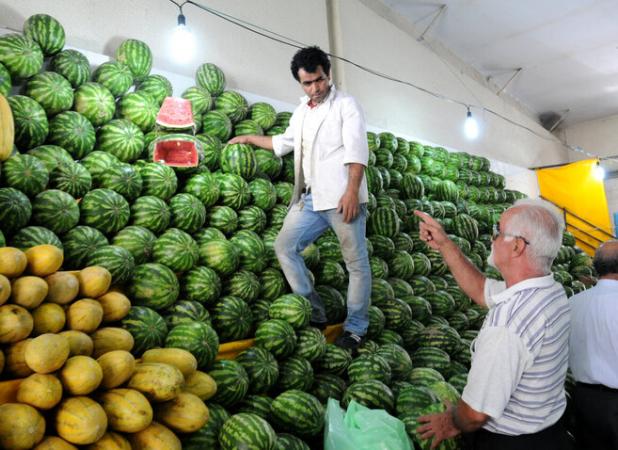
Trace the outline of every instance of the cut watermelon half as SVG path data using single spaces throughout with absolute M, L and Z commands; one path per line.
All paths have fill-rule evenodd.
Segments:
M 174 97 L 166 97 L 157 115 L 156 122 L 159 126 L 170 129 L 183 129 L 196 127 L 193 119 L 192 106 L 190 100 Z
M 173 167 L 196 167 L 199 163 L 199 154 L 198 147 L 201 145 L 196 137 L 180 134 L 170 134 L 159 137 L 153 142 L 154 146 L 152 156 L 152 160 Z

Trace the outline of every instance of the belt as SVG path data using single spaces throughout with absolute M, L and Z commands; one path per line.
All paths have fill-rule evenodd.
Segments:
M 301 192 L 303 194 L 310 194 L 311 192 L 311 188 L 310 186 L 308 187 L 304 187 Z
M 579 382 L 576 382 L 576 385 L 582 387 L 593 390 L 608 392 L 618 393 L 618 389 L 608 387 L 604 385 L 600 384 L 591 384 Z

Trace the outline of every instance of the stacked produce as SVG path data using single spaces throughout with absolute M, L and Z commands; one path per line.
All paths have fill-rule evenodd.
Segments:
M 224 145 L 235 134 L 282 134 L 291 116 L 265 103 L 250 104 L 237 92 L 226 89 L 224 72 L 211 62 L 197 67 L 196 84 L 181 94 L 192 103 L 200 150 L 198 167 L 172 167 L 152 161 L 153 139 L 167 132 L 155 129 L 155 118 L 162 101 L 173 92 L 171 83 L 161 75 L 151 75 L 152 55 L 146 43 L 130 39 L 120 45 L 114 59 L 91 72 L 87 57 L 75 50 L 63 50 L 64 30 L 54 18 L 40 14 L 27 20 L 22 34 L 0 36 L 0 94 L 9 95 L 12 85 L 24 84 L 24 94 L 7 98 L 15 121 L 16 147 L 12 156 L 0 152 L 0 242 L 24 250 L 45 244 L 64 250 L 64 270 L 83 270 L 90 265 L 107 269 L 116 295 L 130 298 L 132 305 L 117 329 L 134 340 L 128 351 L 144 361 L 124 388 L 140 392 L 154 405 L 156 423 L 128 438 L 134 443 L 160 433 L 175 442 L 152 448 L 173 448 L 177 443 L 165 426 L 179 433 L 184 449 L 221 448 L 290 449 L 320 448 L 325 404 L 330 396 L 346 405 L 353 399 L 369 407 L 385 409 L 405 421 L 410 436 L 425 449 L 415 432 L 417 416 L 442 409 L 442 399 L 455 402 L 465 383 L 470 362 L 469 348 L 485 316 L 455 284 L 439 254 L 418 241 L 418 222 L 412 211 L 419 208 L 437 218 L 472 262 L 493 278 L 500 275 L 486 265 L 492 224 L 521 193 L 504 189 L 504 178 L 490 171 L 488 159 L 412 142 L 387 132 L 368 134 L 371 161 L 365 172 L 370 190 L 368 240 L 373 278 L 368 338 L 357 356 L 326 342 L 320 330 L 309 327 L 310 305 L 306 298 L 291 293 L 274 255 L 273 243 L 285 217 L 293 186 L 293 158 L 279 159 L 266 150 L 245 145 Z M 336 236 L 329 231 L 303 252 L 332 324 L 344 321 L 347 274 Z M 594 281 L 588 258 L 577 250 L 569 233 L 555 266 L 556 276 L 573 293 Z M 216 360 L 219 344 L 254 337 L 256 346 L 242 352 L 235 360 Z M 206 401 L 208 421 L 193 429 L 203 418 L 203 403 L 178 388 L 183 381 Z M 167 403 L 154 392 L 153 380 L 167 379 Z M 104 408 L 118 399 L 100 388 L 94 398 Z M 210 378 L 217 384 L 216 395 L 204 388 Z M 28 375 L 5 369 L 7 379 Z M 458 442 L 450 439 L 439 448 L 457 448 Z M 16 331 L 0 326 L 0 336 Z M 100 301 L 92 299 L 84 304 L 94 308 Z M 42 73 L 44 54 L 49 63 Z M 38 415 L 23 423 L 37 423 Z

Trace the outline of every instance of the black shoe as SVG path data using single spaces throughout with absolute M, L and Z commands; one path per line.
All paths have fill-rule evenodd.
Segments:
M 344 331 L 344 333 L 335 341 L 335 345 L 344 349 L 350 350 L 353 352 L 357 350 L 361 346 L 364 341 L 364 336 L 359 336 L 353 333 L 348 331 Z
M 314 327 L 320 330 L 325 330 L 328 324 L 326 321 L 310 321 L 309 324 L 312 327 Z

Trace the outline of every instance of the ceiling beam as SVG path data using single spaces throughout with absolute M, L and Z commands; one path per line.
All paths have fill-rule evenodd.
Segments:
M 419 42 L 424 40 L 424 38 L 427 33 L 433 26 L 438 19 L 443 13 L 447 8 L 447 4 L 442 4 L 437 11 L 433 18 L 429 24 L 417 39 Z

